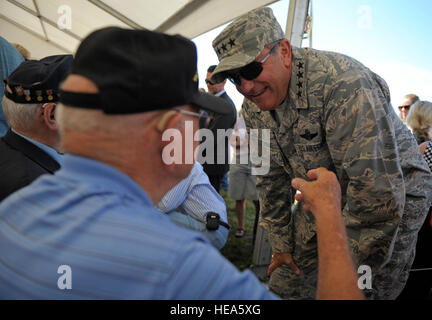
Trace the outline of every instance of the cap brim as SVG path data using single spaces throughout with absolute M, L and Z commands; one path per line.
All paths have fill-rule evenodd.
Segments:
M 233 108 L 230 103 L 228 103 L 225 99 L 203 92 L 198 91 L 193 97 L 191 103 L 196 105 L 202 109 L 220 114 L 225 115 L 232 113 Z
M 250 63 L 256 59 L 256 58 L 261 52 L 260 48 L 256 48 L 256 52 L 252 52 L 251 54 L 240 53 L 228 57 L 223 59 L 215 69 L 212 75 L 211 80 L 217 83 L 223 82 L 226 78 L 223 72 L 235 69 L 240 68 Z

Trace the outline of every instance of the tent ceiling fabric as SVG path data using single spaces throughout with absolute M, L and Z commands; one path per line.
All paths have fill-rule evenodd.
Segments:
M 49 54 L 74 53 L 81 40 L 94 30 L 108 26 L 115 26 L 137 29 L 141 28 L 173 34 L 180 34 L 190 39 L 194 38 L 234 19 L 253 9 L 276 2 L 276 0 L 163 0 L 156 1 L 142 0 L 0 0 L 0 35 L 13 43 L 20 43 L 32 53 L 32 58 L 40 58 Z M 70 8 L 71 28 L 61 30 L 57 24 L 68 12 L 60 10 L 65 7 Z M 41 55 L 45 48 L 46 53 Z

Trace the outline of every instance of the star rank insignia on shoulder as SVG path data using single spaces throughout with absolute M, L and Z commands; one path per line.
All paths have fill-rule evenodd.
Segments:
M 298 69 L 297 76 L 297 81 L 296 85 L 298 88 L 297 93 L 297 97 L 300 98 L 302 97 L 303 81 L 300 80 L 303 78 L 303 74 L 304 64 L 303 62 L 298 62 L 296 65 Z

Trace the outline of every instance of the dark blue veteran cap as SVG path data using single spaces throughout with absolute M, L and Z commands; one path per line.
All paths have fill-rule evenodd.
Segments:
M 83 76 L 93 81 L 98 88 L 98 94 L 92 94 L 61 90 L 60 102 L 68 106 L 91 109 L 98 109 L 108 114 L 128 114 L 145 112 L 155 110 L 167 109 L 186 104 L 196 105 L 202 109 L 221 114 L 228 114 L 232 113 L 232 107 L 224 100 L 198 90 L 197 57 L 196 49 L 193 42 L 179 35 L 174 36 L 146 30 L 132 30 L 115 27 L 108 27 L 93 32 L 82 41 L 76 53 L 71 73 Z
M 72 55 L 57 55 L 46 57 L 40 60 L 28 60 L 21 63 L 9 76 L 4 82 L 5 82 L 12 92 L 5 90 L 6 97 L 17 103 L 25 104 L 46 103 L 58 101 L 58 88 L 61 81 L 65 79 L 71 68 L 73 58 Z

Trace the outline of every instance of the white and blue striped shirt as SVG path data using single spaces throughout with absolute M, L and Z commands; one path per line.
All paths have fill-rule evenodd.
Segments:
M 208 231 L 205 226 L 207 212 L 219 213 L 221 221 L 228 223 L 225 201 L 223 199 L 210 183 L 208 177 L 204 171 L 202 165 L 196 161 L 189 175 L 168 192 L 158 204 L 157 207 L 165 213 L 169 213 L 169 217 L 178 224 L 193 230 L 201 232 L 218 249 L 222 248 L 226 241 L 228 236 L 229 230 L 222 226 L 215 231 Z M 174 210 L 180 211 L 182 214 L 175 212 L 171 212 Z

